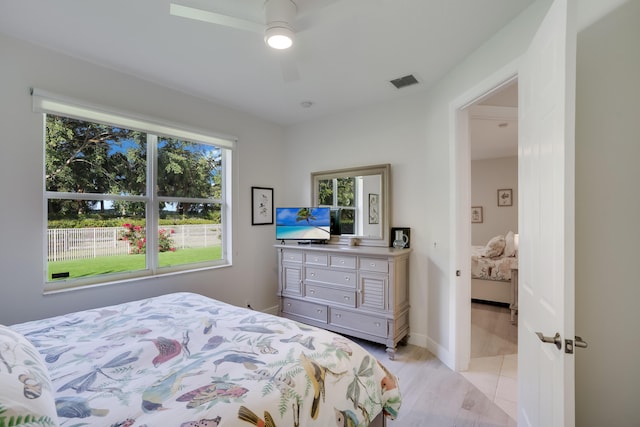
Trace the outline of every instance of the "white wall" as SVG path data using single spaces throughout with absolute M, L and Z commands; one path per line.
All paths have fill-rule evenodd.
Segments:
M 244 304 L 246 298 L 258 310 L 277 306 L 277 257 L 272 245 L 274 241 L 274 226 L 251 226 L 250 187 L 254 185 L 275 187 L 276 203 L 285 177 L 281 173 L 282 131 L 279 127 L 237 112 L 110 70 L 84 62 L 0 35 L 0 172 L 0 194 L 3 204 L 0 214 L 2 253 L 0 257 L 0 323 L 10 324 L 31 319 L 175 291 L 194 291 L 236 304 Z M 232 267 L 153 279 L 138 280 L 128 283 L 43 296 L 43 237 L 43 142 L 42 116 L 32 112 L 29 87 L 36 87 L 90 102 L 238 137 L 233 202 L 235 207 L 233 220 L 234 240 Z
M 483 206 L 483 223 L 472 223 L 472 245 L 484 245 L 493 237 L 499 235 L 506 235 L 509 231 L 518 232 L 518 161 L 517 157 L 476 160 L 471 162 L 471 206 Z M 512 189 L 512 206 L 497 206 L 497 189 Z
M 523 52 L 548 3 L 540 0 L 447 75 L 436 87 L 423 93 L 412 93 L 401 99 L 332 116 L 288 128 L 286 132 L 289 180 L 287 194 L 291 196 L 290 204 L 308 203 L 310 199 L 308 184 L 309 172 L 371 164 L 391 163 L 391 198 L 392 220 L 390 225 L 411 227 L 412 247 L 410 274 L 411 311 L 410 316 L 410 342 L 428 347 L 447 363 L 452 364 L 450 353 L 452 349 L 452 285 L 455 268 L 450 258 L 452 213 L 450 209 L 452 195 L 450 189 L 450 148 L 449 105 L 453 100 L 497 70 L 514 60 Z
M 578 34 L 577 67 L 576 151 L 576 332 L 589 343 L 588 349 L 576 349 L 576 425 L 584 427 L 609 425 L 627 427 L 640 425 L 640 370 L 637 365 L 640 360 L 640 309 L 640 281 L 637 270 L 640 238 L 640 192 L 638 188 L 640 181 L 640 86 L 640 1 L 633 0 Z

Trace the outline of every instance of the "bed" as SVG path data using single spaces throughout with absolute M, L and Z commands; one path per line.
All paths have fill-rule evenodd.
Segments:
M 510 231 L 505 235 L 494 236 L 485 246 L 471 246 L 471 295 L 473 300 L 492 303 L 505 304 L 509 306 L 511 313 L 511 321 L 515 324 L 517 311 L 518 263 L 516 239 L 514 233 Z
M 352 426 L 383 425 L 385 417 L 395 418 L 402 401 L 396 377 L 358 344 L 342 336 L 282 318 L 230 305 L 193 293 L 176 293 L 157 297 L 0 328 L 0 426 L 127 426 L 136 427 L 295 426 Z

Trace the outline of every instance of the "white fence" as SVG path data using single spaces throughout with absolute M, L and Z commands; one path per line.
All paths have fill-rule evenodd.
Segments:
M 120 240 L 122 231 L 126 230 L 122 227 L 105 227 L 100 228 L 54 229 L 48 229 L 48 261 L 57 261 L 93 258 L 101 256 L 124 255 L 129 254 L 130 248 L 128 241 Z M 171 230 L 175 231 L 170 236 L 176 249 L 215 246 L 221 244 L 220 224 L 196 224 L 192 225 L 162 226 L 158 229 Z

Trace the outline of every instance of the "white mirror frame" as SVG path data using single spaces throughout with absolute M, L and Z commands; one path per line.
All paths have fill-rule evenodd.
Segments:
M 381 175 L 381 184 L 380 205 L 381 206 L 380 219 L 382 235 L 379 237 L 352 235 L 336 236 L 331 236 L 330 243 L 348 245 L 353 237 L 358 239 L 358 244 L 365 246 L 389 246 L 390 238 L 390 234 L 389 224 L 391 223 L 390 194 L 390 164 L 384 164 L 380 165 L 374 165 L 325 171 L 311 172 L 311 206 L 318 206 L 319 188 L 319 181 L 324 180 L 343 177 L 347 177 Z

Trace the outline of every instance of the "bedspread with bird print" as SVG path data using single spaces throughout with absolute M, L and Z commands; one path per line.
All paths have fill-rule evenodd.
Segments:
M 15 325 L 10 327 L 25 336 L 39 351 L 48 368 L 55 395 L 55 404 L 60 426 L 163 427 L 267 426 L 271 427 L 366 426 L 381 412 L 394 419 L 402 403 L 397 378 L 369 353 L 356 343 L 340 335 L 279 317 L 234 306 L 192 293 L 176 293 L 162 296 Z

